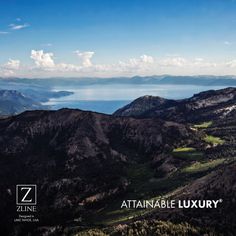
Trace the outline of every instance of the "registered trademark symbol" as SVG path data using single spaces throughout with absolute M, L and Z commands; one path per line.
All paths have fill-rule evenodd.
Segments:
M 222 203 L 223 201 L 223 199 L 219 199 L 219 202 Z

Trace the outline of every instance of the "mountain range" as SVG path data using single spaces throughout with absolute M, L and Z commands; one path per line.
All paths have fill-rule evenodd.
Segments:
M 47 107 L 45 105 L 45 107 L 40 104 L 40 103 L 35 101 L 21 93 L 15 90 L 0 90 L 0 114 L 1 116 L 5 116 L 17 114 L 22 112 L 26 110 L 30 110 L 43 109 Z
M 113 114 L 116 116 L 128 116 L 144 118 L 153 117 L 157 117 L 166 120 L 171 120 L 181 122 L 198 122 L 208 120 L 212 120 L 231 115 L 234 116 L 235 110 L 235 106 L 236 92 L 235 88 L 229 88 L 224 89 L 220 90 L 212 90 L 199 93 L 190 98 L 179 100 L 170 100 L 158 97 L 151 96 L 147 96 L 141 97 L 137 99 L 131 103 L 122 108 L 118 110 Z
M 42 105 L 42 102 L 46 102 L 50 98 L 55 98 L 65 96 L 72 94 L 72 92 L 63 91 L 55 92 L 40 90 L 37 91 L 33 90 L 27 89 L 23 91 L 25 92 L 21 92 L 14 90 L 0 90 L 0 116 L 4 116 L 15 115 L 27 110 L 35 110 L 46 109 L 50 109 L 50 107 L 45 105 Z
M 187 99 L 177 100 L 170 100 L 158 97 L 147 96 L 141 97 L 110 115 L 71 109 L 63 109 L 56 111 L 37 110 L 24 112 L 18 115 L 0 119 L 0 192 L 0 204 L 1 232 L 5 235 L 143 235 L 235 235 L 236 185 L 236 161 L 236 88 L 206 91 Z M 223 201 L 218 209 L 121 209 L 121 204 L 124 199 L 157 199 L 161 197 L 167 199 L 222 199 Z M 22 183 L 38 184 L 38 215 L 40 222 L 29 226 L 25 224 L 14 224 L 12 220 L 15 214 L 15 185 Z
M 153 75 L 151 76 L 144 76 L 122 77 L 101 78 L 91 77 L 83 77 L 75 78 L 77 77 L 67 78 L 60 77 L 50 78 L 36 78 L 32 79 L 24 78 L 0 78 L 0 87 L 6 86 L 9 90 L 13 87 L 30 85 L 31 87 L 38 88 L 48 88 L 52 87 L 56 85 L 59 87 L 68 86 L 72 86 L 93 85 L 102 84 L 100 85 L 109 84 L 131 84 L 136 85 L 140 84 L 179 85 L 186 85 L 209 86 L 236 86 L 236 77 L 232 75 L 218 76 L 209 75 L 189 76 L 160 75 Z

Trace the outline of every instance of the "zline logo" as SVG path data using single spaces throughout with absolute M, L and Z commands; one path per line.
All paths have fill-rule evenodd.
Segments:
M 37 186 L 33 184 L 18 184 L 20 185 L 16 185 L 16 212 L 18 212 L 19 213 L 15 219 L 14 218 L 14 222 L 39 222 L 39 220 L 36 215 L 35 215 L 37 211 L 36 207 L 37 201 Z
M 35 185 L 16 185 L 16 204 L 19 205 L 36 205 L 37 203 L 37 186 Z
M 37 196 L 37 186 L 32 184 L 18 184 L 20 185 L 16 185 L 16 202 L 17 208 L 16 206 L 17 212 L 36 212 Z

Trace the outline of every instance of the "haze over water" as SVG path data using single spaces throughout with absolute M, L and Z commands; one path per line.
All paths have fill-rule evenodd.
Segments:
M 74 94 L 69 96 L 51 99 L 45 105 L 51 105 L 52 109 L 69 108 L 76 108 L 84 110 L 88 110 L 110 114 L 125 105 L 137 98 L 146 95 L 158 96 L 170 99 L 181 99 L 190 97 L 199 92 L 208 90 L 213 89 L 220 89 L 228 86 L 216 86 L 182 85 L 131 85 L 113 84 L 111 85 L 92 85 L 88 86 L 68 87 L 54 87 L 53 90 L 56 91 L 65 90 L 74 92 Z

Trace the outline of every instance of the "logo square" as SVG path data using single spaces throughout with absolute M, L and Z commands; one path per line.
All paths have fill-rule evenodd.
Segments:
M 19 205 L 36 205 L 37 203 L 37 186 L 32 184 L 18 184 L 20 185 L 16 185 L 16 204 Z

